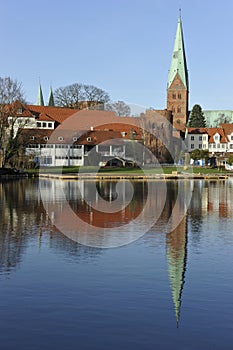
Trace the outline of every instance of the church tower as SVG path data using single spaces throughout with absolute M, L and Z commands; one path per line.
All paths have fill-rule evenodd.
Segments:
M 42 106 L 44 106 L 44 100 L 42 91 L 41 84 L 39 84 L 38 94 L 37 101 L 37 105 Z
M 188 96 L 189 90 L 187 65 L 186 61 L 184 45 L 182 25 L 181 16 L 179 15 L 177 28 L 174 46 L 170 68 L 168 79 L 167 92 L 167 109 L 172 111 L 173 117 L 173 123 L 176 128 L 181 129 L 183 125 L 187 123 L 188 115 Z

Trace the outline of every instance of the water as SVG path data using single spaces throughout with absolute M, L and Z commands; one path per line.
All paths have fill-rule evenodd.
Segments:
M 0 181 L 0 339 L 1 349 L 31 349 L 144 349 L 232 349 L 233 337 L 233 283 L 232 262 L 233 240 L 233 181 L 194 181 L 166 182 L 166 193 L 161 193 L 162 182 L 156 181 L 149 184 L 137 182 L 130 185 L 135 192 L 128 205 L 126 193 L 124 207 L 119 215 L 102 213 L 102 223 L 99 214 L 90 208 L 98 204 L 99 200 L 90 182 L 60 182 L 56 180 L 42 182 L 42 190 L 47 188 L 48 198 L 41 201 L 37 180 Z M 109 249 L 86 246 L 70 239 L 55 227 L 57 212 L 47 212 L 44 208 L 50 200 L 62 216 L 65 206 L 61 187 L 73 212 L 78 213 L 87 224 L 93 223 L 102 229 L 125 227 L 132 220 L 141 230 L 145 227 L 143 221 L 147 214 L 139 215 L 148 202 L 156 221 L 148 232 L 130 243 Z M 116 195 L 116 183 L 98 183 L 99 194 L 106 199 L 110 209 Z M 101 239 L 105 247 L 107 230 L 92 242 L 99 244 Z M 193 196 L 187 209 L 189 192 Z M 161 203 L 165 204 L 162 211 L 156 218 L 156 211 L 161 212 Z M 89 206 L 81 199 L 88 198 Z M 122 243 L 122 232 L 117 242 Z M 169 232 L 168 226 L 174 230 Z

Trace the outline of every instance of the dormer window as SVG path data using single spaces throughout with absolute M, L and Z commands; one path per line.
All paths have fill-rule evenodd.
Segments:
M 74 142 L 78 140 L 78 138 L 77 137 L 73 137 L 73 140 Z
M 30 140 L 34 140 L 35 138 L 36 137 L 32 136 L 31 135 Z
M 60 136 L 61 137 L 58 137 L 59 142 L 60 141 L 63 141 L 64 139 L 64 138 Z
M 17 114 L 22 114 L 23 113 L 23 109 L 22 108 L 18 108 L 17 110 Z
M 92 141 L 92 138 L 91 137 L 87 137 L 87 141 L 90 142 Z
M 48 137 L 46 135 L 44 138 L 45 141 L 48 141 Z

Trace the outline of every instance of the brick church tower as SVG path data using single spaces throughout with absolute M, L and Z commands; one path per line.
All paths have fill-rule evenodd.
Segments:
M 167 92 L 167 109 L 172 111 L 173 117 L 173 122 L 174 126 L 178 129 L 182 129 L 182 126 L 187 123 L 188 117 L 188 96 L 189 92 L 188 79 L 188 73 L 184 47 L 183 32 L 182 27 L 181 16 L 179 16 L 174 46 L 170 68 L 168 79 Z

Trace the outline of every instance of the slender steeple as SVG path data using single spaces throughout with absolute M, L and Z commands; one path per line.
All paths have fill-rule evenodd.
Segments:
M 39 84 L 38 94 L 37 101 L 37 105 L 42 106 L 44 106 L 44 100 L 42 91 L 41 84 Z
M 50 91 L 48 103 L 48 106 L 55 106 L 53 93 L 52 88 L 53 87 L 50 87 Z
M 176 127 L 183 124 L 184 126 L 186 124 L 188 116 L 188 96 L 189 88 L 188 73 L 186 59 L 184 44 L 181 16 L 179 15 L 176 33 L 174 47 L 171 62 L 168 78 L 167 91 L 167 109 L 173 111 L 173 118 L 175 126 Z
M 178 73 L 184 85 L 184 87 L 188 89 L 188 73 L 186 60 L 184 44 L 182 25 L 181 16 L 179 15 L 177 28 L 174 46 L 172 58 L 171 63 L 168 80 L 168 88 L 170 87 L 177 73 Z

